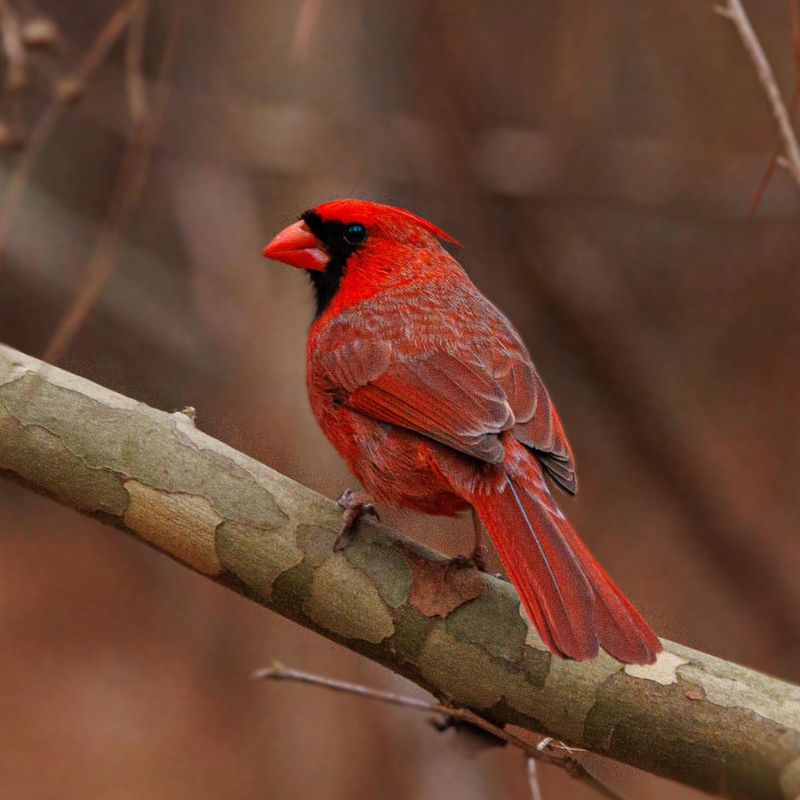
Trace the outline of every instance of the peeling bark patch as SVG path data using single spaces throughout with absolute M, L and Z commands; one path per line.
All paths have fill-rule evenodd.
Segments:
M 544 685 L 544 696 L 530 713 L 542 722 L 549 730 L 560 731 L 559 736 L 573 742 L 581 742 L 584 737 L 584 726 L 588 714 L 597 700 L 597 690 L 611 677 L 622 673 L 622 665 L 602 651 L 596 658 L 590 661 L 578 662 L 556 656 L 551 658 L 549 671 Z
M 46 489 L 49 495 L 68 505 L 88 513 L 100 513 L 120 517 L 128 503 L 128 496 L 123 488 L 120 476 L 109 470 L 90 468 L 85 465 L 80 458 L 68 450 L 58 436 L 37 425 L 24 425 L 13 416 L 3 413 L 4 407 L 0 396 L 0 469 L 8 470 L 32 485 Z
M 692 769 L 699 779 L 699 788 L 713 792 L 723 785 L 725 778 L 724 754 L 719 751 L 715 741 L 698 739 L 689 731 L 696 726 L 692 723 L 688 729 L 677 731 L 665 721 L 673 714 L 678 703 L 686 720 L 695 720 L 704 713 L 703 704 L 686 700 L 681 687 L 672 685 L 668 688 L 653 681 L 644 681 L 638 684 L 637 691 L 640 697 L 636 710 L 628 708 L 623 711 L 613 699 L 630 679 L 621 670 L 595 689 L 595 701 L 586 714 L 583 740 L 588 746 L 601 752 L 622 751 L 629 757 L 635 757 L 644 767 L 671 777 L 682 769 Z M 647 737 L 640 736 L 643 730 L 649 731 Z M 668 771 L 663 771 L 668 764 Z
M 6 384 L 3 388 L 10 388 L 9 384 L 16 382 L 24 385 L 26 394 L 37 394 L 37 404 L 41 397 L 41 391 L 50 392 L 54 389 L 68 391 L 79 399 L 89 398 L 106 406 L 120 409 L 131 410 L 144 406 L 136 401 L 53 366 L 44 363 L 21 353 L 16 353 L 17 358 L 8 364 L 0 361 L 0 385 Z
M 447 631 L 442 623 L 434 626 L 421 649 L 417 661 L 421 674 L 428 683 L 436 687 L 450 700 L 460 705 L 476 708 L 490 708 L 501 701 L 507 678 L 506 671 L 482 647 L 462 642 Z
M 271 491 L 241 465 L 248 460 L 194 428 L 178 430 L 174 417 L 118 396 L 88 382 L 72 379 L 93 388 L 84 392 L 47 382 L 42 376 L 29 373 L 10 384 L 0 385 L 0 404 L 5 405 L 11 415 L 26 427 L 37 426 L 48 431 L 59 439 L 65 448 L 90 469 L 103 469 L 132 477 L 143 484 L 165 492 L 214 497 L 214 505 L 225 518 L 256 527 L 267 527 L 287 522 L 287 517 L 277 504 Z M 86 435 L 86 420 L 91 420 L 91 436 Z
M 308 598 L 303 605 L 304 612 L 312 621 L 323 628 L 348 639 L 361 639 L 376 645 L 394 633 L 394 624 L 391 615 L 374 585 L 364 573 L 351 566 L 342 554 L 338 553 L 330 558 L 315 570 Z
M 22 377 L 29 371 L 21 359 L 8 360 L 4 359 L 0 361 L 0 385 L 12 383 Z
M 281 573 L 272 583 L 269 602 L 267 607 L 277 610 L 295 620 L 307 625 L 306 616 L 303 607 L 310 592 L 315 570 L 304 559 L 300 564 Z M 263 602 L 263 598 L 258 598 Z
M 693 785 L 711 793 L 751 800 L 795 800 L 794 796 L 785 794 L 778 782 L 797 756 L 800 739 L 798 732 L 757 716 L 749 709 L 733 707 L 722 708 L 708 701 L 694 701 L 686 698 L 686 691 L 695 688 L 680 677 L 678 683 L 664 686 L 652 681 L 635 681 L 636 704 L 620 705 L 619 698 L 630 690 L 631 679 L 621 671 L 596 688 L 596 701 L 587 715 L 583 743 L 599 752 L 613 752 L 615 756 L 653 772 L 676 780 L 691 773 Z
M 395 633 L 390 644 L 391 649 L 406 661 L 415 661 L 425 642 L 433 624 L 431 620 L 408 604 L 403 609 L 401 614 L 395 623 Z
M 273 585 L 279 576 L 302 561 L 304 554 L 297 545 L 291 529 L 279 528 L 267 531 L 238 523 L 225 521 L 216 531 L 216 551 L 223 567 L 234 574 L 248 586 L 256 589 L 259 599 L 266 601 L 270 599 Z M 269 536 L 269 546 L 264 543 Z
M 515 596 L 510 592 L 495 591 L 481 596 L 464 604 L 452 612 L 446 619 L 446 626 L 458 639 L 478 644 L 485 648 L 488 652 L 513 664 L 521 657 L 526 635 L 526 628 L 522 620 L 514 612 L 518 602 Z
M 800 730 L 800 687 L 782 685 L 781 690 L 776 692 L 774 682 L 766 676 L 732 665 L 725 665 L 725 675 L 718 674 L 715 669 L 716 663 L 723 663 L 707 656 L 707 663 L 691 661 L 677 668 L 679 676 L 694 687 L 704 690 L 707 701 L 721 707 L 732 708 L 740 708 L 756 714 L 765 719 L 795 730 Z
M 429 561 L 411 551 L 405 550 L 405 557 L 411 568 L 412 582 L 409 600 L 412 605 L 428 617 L 445 617 L 461 605 L 480 596 L 484 589 L 484 583 L 480 573 L 471 568 L 450 568 L 447 561 Z
M 211 576 L 219 575 L 222 567 L 216 552 L 215 537 L 217 527 L 224 521 L 205 497 L 183 494 L 172 494 L 149 487 L 130 478 L 123 485 L 129 496 L 129 503 L 123 517 L 124 524 L 140 536 L 198 571 Z
M 335 531 L 318 525 L 301 524 L 297 526 L 296 540 L 299 547 L 303 551 L 306 563 L 314 567 L 321 565 L 325 560 L 331 556 L 336 535 Z
M 367 575 L 377 588 L 384 601 L 392 608 L 399 608 L 408 600 L 412 583 L 412 573 L 405 558 L 394 548 L 378 542 L 370 542 L 366 543 L 356 542 L 345 550 L 344 554 L 349 563 Z
M 534 625 L 529 619 L 521 603 L 518 604 L 518 614 L 527 627 L 527 632 L 525 638 L 525 645 L 541 651 L 549 652 L 549 650 L 542 640 Z
M 629 664 L 625 666 L 624 670 L 627 675 L 641 679 L 653 681 L 664 686 L 679 682 L 677 671 L 678 667 L 688 664 L 688 660 L 682 658 L 666 650 L 662 650 L 658 656 L 655 663 L 651 665 L 641 665 Z
M 549 672 L 551 661 L 558 657 L 549 652 L 526 646 L 523 651 L 522 657 L 520 661 L 520 669 L 525 673 L 527 681 L 532 685 L 536 687 L 544 687 Z

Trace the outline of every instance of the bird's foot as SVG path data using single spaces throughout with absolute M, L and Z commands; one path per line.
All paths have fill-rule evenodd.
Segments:
M 337 552 L 346 549 L 350 542 L 350 535 L 353 528 L 360 518 L 365 515 L 369 515 L 380 521 L 379 515 L 369 496 L 362 492 L 355 492 L 347 488 L 337 500 L 337 505 L 343 510 L 342 521 L 339 533 L 334 543 L 333 549 Z
M 476 546 L 471 555 L 470 558 L 476 569 L 482 572 L 488 572 L 488 566 L 487 561 L 488 555 L 488 551 L 485 545 L 481 544 Z
M 487 572 L 487 559 L 488 553 L 486 548 L 482 543 L 474 548 L 471 554 L 467 555 L 460 555 L 450 558 L 447 562 L 446 567 L 448 571 L 463 568 L 472 568 L 482 572 Z

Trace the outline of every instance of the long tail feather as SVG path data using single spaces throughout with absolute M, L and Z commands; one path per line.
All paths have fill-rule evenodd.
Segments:
M 579 661 L 597 656 L 599 646 L 624 663 L 652 663 L 662 648 L 656 635 L 591 554 L 574 529 L 558 508 L 547 487 L 538 464 L 531 463 L 530 475 L 508 477 L 503 490 L 473 495 L 470 499 L 490 534 L 509 577 L 519 594 L 525 610 L 547 646 L 560 654 Z

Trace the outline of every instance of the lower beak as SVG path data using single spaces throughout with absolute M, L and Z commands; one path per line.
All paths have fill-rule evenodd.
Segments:
M 318 238 L 314 236 L 303 221 L 298 221 L 283 230 L 275 236 L 263 250 L 263 255 L 268 258 L 285 263 L 298 268 L 321 271 L 326 268 L 329 258 Z

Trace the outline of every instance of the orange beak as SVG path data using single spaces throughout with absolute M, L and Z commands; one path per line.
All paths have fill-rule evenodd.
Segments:
M 263 255 L 270 259 L 282 262 L 301 269 L 323 271 L 330 259 L 319 239 L 311 233 L 306 224 L 301 220 L 289 226 L 276 235 L 263 250 Z

